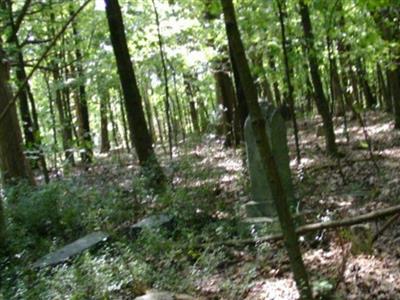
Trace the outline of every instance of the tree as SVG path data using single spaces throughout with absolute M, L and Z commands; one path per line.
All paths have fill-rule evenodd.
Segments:
M 3 185 L 8 185 L 16 183 L 17 181 L 24 180 L 33 185 L 35 184 L 35 180 L 29 166 L 22 149 L 22 136 L 18 121 L 15 105 L 12 105 L 7 111 L 3 119 L 0 120 L 0 169 Z M 2 43 L 0 38 L 0 112 L 3 112 L 11 101 L 13 101 L 13 96 L 8 83 L 9 77 L 9 65 L 5 53 L 2 48 Z M 4 249 L 6 237 L 5 226 L 5 222 L 2 197 L 0 197 L 0 249 Z
M 303 261 L 294 224 L 291 216 L 287 200 L 287 196 L 282 183 L 275 160 L 274 160 L 265 127 L 265 119 L 258 103 L 257 94 L 257 90 L 252 77 L 236 20 L 234 8 L 232 0 L 220 0 L 222 4 L 227 35 L 230 48 L 231 54 L 234 59 L 232 63 L 236 65 L 249 111 L 251 122 L 257 145 L 265 172 L 270 181 L 271 191 L 276 207 L 283 234 L 286 247 L 290 260 L 291 266 L 301 299 L 312 299 L 312 295 L 310 286 L 308 282 L 308 276 Z
M 16 181 L 21 180 L 26 180 L 31 184 L 35 185 L 35 181 L 29 165 L 23 152 L 21 131 L 19 125 L 15 105 L 11 105 L 3 119 L 0 120 L 0 167 L 2 179 L 4 184 L 11 184 Z M 8 84 L 9 76 L 9 66 L 4 52 L 1 46 L 1 40 L 0 42 L 0 112 L 3 112 L 7 108 L 8 104 L 13 101 L 13 96 L 10 88 Z
M 285 0 L 281 1 L 282 0 L 277 0 L 277 1 L 281 31 L 281 40 L 283 53 L 283 57 L 285 69 L 285 77 L 287 85 L 288 93 L 288 99 L 290 110 L 290 115 L 292 119 L 295 140 L 296 150 L 296 158 L 299 165 L 301 161 L 300 150 L 298 132 L 298 128 L 293 93 L 294 89 L 292 83 L 292 77 L 293 71 L 289 62 L 289 53 L 288 53 L 291 48 L 290 42 L 286 37 L 285 21 L 286 9 L 286 5 Z
M 400 28 L 399 24 L 400 14 L 400 4 L 394 2 L 396 1 L 388 1 L 393 3 L 391 6 L 379 6 L 374 4 L 370 10 L 371 13 L 380 32 L 382 39 L 392 43 L 395 45 L 390 48 L 390 52 L 392 61 L 388 71 L 388 78 L 390 82 L 393 110 L 396 129 L 400 129 L 400 48 L 399 44 L 400 40 Z
M 164 175 L 156 158 L 152 144 L 152 139 L 147 127 L 143 109 L 141 99 L 127 44 L 122 16 L 120 6 L 117 0 L 105 0 L 107 18 L 109 26 L 111 41 L 116 59 L 118 72 L 120 79 L 124 97 L 128 124 L 130 131 L 132 146 L 135 147 L 140 163 L 142 167 L 151 169 L 154 175 L 155 183 L 161 183 L 164 179 Z
M 301 18 L 305 40 L 305 44 L 309 65 L 311 77 L 315 92 L 315 100 L 318 111 L 321 116 L 323 124 L 326 146 L 326 150 L 329 155 L 337 155 L 337 148 L 333 126 L 332 117 L 329 108 L 328 102 L 324 92 L 318 65 L 317 53 L 314 44 L 314 36 L 310 19 L 309 8 L 303 0 L 299 0 Z
M 109 97 L 109 92 L 110 91 L 106 90 L 100 93 L 100 119 L 101 125 L 100 123 L 101 131 L 101 142 L 100 151 L 101 153 L 105 153 L 109 152 L 110 148 L 110 144 L 108 130 L 108 105 L 110 100 Z
M 78 125 L 78 133 L 80 144 L 82 148 L 81 153 L 81 158 L 84 163 L 91 163 L 93 155 L 93 144 L 90 131 L 89 113 L 87 100 L 87 96 L 85 84 L 85 78 L 83 70 L 83 57 L 80 48 L 79 34 L 78 32 L 76 23 L 72 21 L 72 26 L 75 43 L 75 56 L 77 64 L 76 69 L 76 75 L 78 79 L 79 85 L 79 93 L 75 100 L 75 104 L 76 108 Z M 70 9 L 70 16 L 73 16 L 73 11 Z

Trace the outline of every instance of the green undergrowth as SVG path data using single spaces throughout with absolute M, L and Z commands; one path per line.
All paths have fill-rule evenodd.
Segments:
M 7 218 L 8 247 L 0 262 L 2 270 L 1 275 L 0 299 L 76 299 L 122 299 L 142 294 L 148 288 L 169 290 L 196 294 L 199 278 L 210 276 L 219 270 L 222 263 L 232 258 L 232 251 L 217 243 L 227 239 L 249 238 L 250 230 L 242 225 L 237 216 L 238 207 L 220 198 L 217 183 L 222 170 L 215 170 L 207 165 L 200 165 L 201 158 L 185 156 L 171 165 L 173 176 L 180 179 L 158 194 L 147 188 L 146 179 L 132 174 L 130 189 L 122 188 L 112 183 L 105 186 L 88 185 L 84 177 L 65 178 L 40 187 L 31 187 L 24 184 L 8 189 L 5 195 L 5 210 Z M 38 271 L 30 267 L 35 260 L 86 234 L 99 229 L 110 234 L 110 238 L 104 245 L 86 252 L 63 265 Z M 174 217 L 174 228 L 144 231 L 135 240 L 124 234 L 122 228 L 137 221 L 146 216 L 163 212 Z M 233 288 L 227 283 L 226 291 Z

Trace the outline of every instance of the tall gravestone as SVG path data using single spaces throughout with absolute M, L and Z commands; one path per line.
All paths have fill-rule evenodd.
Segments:
M 247 216 L 251 218 L 258 217 L 276 217 L 276 210 L 268 179 L 263 169 L 261 159 L 257 147 L 256 142 L 249 116 L 245 123 L 244 133 L 246 146 L 248 168 L 250 176 L 251 194 L 251 201 L 246 204 L 246 208 Z M 279 111 L 271 105 L 265 102 L 260 104 L 264 116 L 266 120 L 266 129 L 273 155 L 276 161 L 277 167 L 282 180 L 283 186 L 286 192 L 289 205 L 295 205 L 294 191 L 291 177 L 289 153 L 288 149 L 285 123 Z

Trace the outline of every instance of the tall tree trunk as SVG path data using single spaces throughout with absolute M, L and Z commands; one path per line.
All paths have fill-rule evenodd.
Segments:
M 222 69 L 214 72 L 214 76 L 217 83 L 217 87 L 218 91 L 217 95 L 219 96 L 219 103 L 222 107 L 223 122 L 223 126 L 225 138 L 225 146 L 230 147 L 234 145 L 234 128 L 235 130 L 234 121 L 234 111 L 235 95 L 233 87 L 232 81 L 227 72 Z
M 174 65 L 170 65 L 170 66 L 172 70 L 172 74 L 174 87 L 174 91 L 176 103 L 176 106 L 178 114 L 180 126 L 181 131 L 183 140 L 185 141 L 186 137 L 186 118 L 185 120 L 183 109 L 182 111 L 182 106 L 180 102 L 180 98 L 178 94 L 177 80 L 176 75 L 176 69 L 172 66 Z
M 19 94 L 18 92 L 20 114 L 22 125 L 23 133 L 25 140 L 25 148 L 29 150 L 33 150 L 35 146 L 35 136 L 33 130 L 33 123 L 29 107 L 28 101 L 27 86 L 30 83 L 26 83 L 24 88 L 21 89 L 21 86 L 25 83 L 27 76 L 26 76 L 24 59 L 23 56 L 21 46 L 18 39 L 18 30 L 15 24 L 13 15 L 12 2 L 8 0 L 2 3 L 3 8 L 6 8 L 9 16 L 8 20 L 11 26 L 11 35 L 9 38 L 10 43 L 15 47 L 16 54 L 15 59 L 17 63 L 16 68 L 16 77 L 18 82 L 18 86 Z M 36 162 L 33 164 L 37 166 Z
M 390 93 L 389 88 L 385 81 L 384 76 L 381 65 L 377 62 L 377 74 L 379 89 L 380 95 L 383 101 L 383 107 L 385 111 L 389 113 L 392 112 L 392 105 Z
M 371 13 L 383 39 L 391 43 L 398 43 L 400 39 L 400 28 L 399 24 L 400 14 L 400 4 L 396 1 L 392 1 L 390 6 L 379 6 L 377 10 L 371 11 Z M 388 83 L 390 83 L 390 87 L 395 125 L 395 129 L 400 129 L 400 57 L 400 47 L 391 47 L 391 54 L 393 69 L 388 70 Z
M 117 0 L 105 0 L 107 18 L 109 26 L 111 40 L 117 64 L 119 74 L 124 96 L 128 122 L 132 141 L 137 153 L 141 166 L 147 169 L 151 169 L 152 175 L 152 180 L 155 185 L 158 185 L 165 181 L 165 176 L 156 158 L 152 144 L 152 140 L 147 127 L 143 109 L 142 102 L 128 49 L 120 6 Z
M 123 132 L 125 144 L 128 153 L 132 152 L 131 151 L 129 139 L 129 136 L 128 131 L 126 114 L 124 105 L 124 101 L 121 89 L 119 87 L 118 90 L 118 101 L 120 105 L 121 117 L 123 128 Z
M 236 89 L 237 105 L 237 106 L 239 113 L 237 114 L 240 118 L 240 135 L 241 141 L 245 142 L 244 141 L 244 125 L 247 117 L 249 113 L 248 105 L 246 100 L 241 81 L 239 72 L 237 66 L 236 68 L 235 59 L 232 55 L 232 49 L 229 48 L 229 54 L 231 62 L 233 75 L 234 75 L 234 81 Z
M 274 199 L 284 238 L 294 276 L 300 295 L 300 299 L 312 299 L 312 295 L 310 286 L 308 282 L 308 275 L 304 266 L 295 228 L 288 205 L 286 192 L 283 187 L 282 181 L 279 174 L 277 165 L 273 157 L 267 134 L 265 128 L 265 119 L 258 103 L 257 92 L 245 54 L 244 47 L 242 42 L 237 24 L 232 0 L 221 0 L 228 39 L 230 45 L 230 49 L 235 60 L 234 63 L 238 69 L 249 110 L 252 126 L 263 166 L 271 187 L 271 191 Z
M 121 138 L 119 132 L 118 126 L 115 120 L 113 109 L 111 106 L 111 99 L 109 96 L 107 103 L 107 110 L 109 113 L 110 120 L 112 127 L 112 132 L 113 136 L 114 144 L 116 148 L 119 148 L 120 140 Z
M 196 105 L 194 91 L 192 85 L 192 81 L 194 80 L 190 74 L 184 74 L 184 80 L 185 90 L 187 95 L 189 99 L 189 109 L 191 120 L 192 126 L 195 133 L 199 134 L 201 130 L 200 131 L 200 127 L 198 117 L 198 113 Z
M 2 175 L 3 183 L 7 184 L 11 184 L 18 180 L 26 180 L 31 184 L 35 185 L 35 180 L 23 152 L 22 145 L 22 138 L 21 131 L 19 126 L 17 113 L 14 105 L 12 105 L 0 123 L 0 168 Z M 12 93 L 8 83 L 9 77 L 9 65 L 5 55 L 1 47 L 1 40 L 0 43 L 0 111 L 2 112 L 13 99 Z
M 76 164 L 75 163 L 73 149 L 72 133 L 71 128 L 71 124 L 69 124 L 68 118 L 62 95 L 62 92 L 59 87 L 56 87 L 55 94 L 55 102 L 58 113 L 58 116 L 61 130 L 62 142 L 63 149 L 65 154 L 65 160 L 69 162 L 72 165 Z M 58 85 L 61 79 L 59 69 L 56 63 L 54 61 L 52 65 L 53 71 L 53 78 L 56 85 Z
M 57 169 L 57 156 L 59 148 L 58 147 L 56 120 L 54 109 L 53 93 L 52 92 L 49 81 L 49 77 L 45 71 L 44 74 L 44 80 L 46 85 L 48 96 L 50 115 L 51 121 L 51 125 L 53 140 L 53 158 L 54 162 L 53 163 L 54 169 Z
M 62 139 L 62 145 L 65 157 L 65 159 L 69 164 L 74 165 L 75 163 L 73 147 L 72 130 L 72 126 L 67 115 L 66 110 L 64 106 L 63 99 L 62 90 L 59 86 L 62 80 L 60 69 L 58 65 L 57 59 L 61 60 L 62 62 L 63 56 L 62 54 L 56 54 L 57 58 L 52 60 L 50 65 L 52 71 L 55 94 L 55 103 L 58 114 L 58 117 L 60 125 L 60 132 Z M 56 24 L 55 15 L 54 13 L 50 13 L 50 38 L 54 38 L 55 34 L 54 24 Z
M 273 83 L 273 87 L 275 100 L 275 105 L 278 107 L 282 105 L 282 99 L 278 81 L 275 80 Z M 269 66 L 273 73 L 276 73 L 277 71 L 274 59 L 272 55 L 270 55 L 272 54 L 268 55 L 268 62 Z
M 26 180 L 33 185 L 35 184 L 35 180 L 29 166 L 22 149 L 22 137 L 16 110 L 15 105 L 11 105 L 4 117 L 0 122 L 0 169 L 3 182 L 3 186 L 6 185 L 12 184 L 20 180 Z M 9 65 L 2 47 L 2 42 L 0 37 L 0 112 L 3 112 L 11 101 L 13 101 L 13 96 L 8 82 L 9 78 Z M 0 195 L 0 252 L 2 252 L 7 244 L 7 240 L 5 222 L 5 218 L 3 208 L 3 200 Z
M 165 93 L 165 99 L 164 103 L 166 116 L 166 120 L 168 132 L 168 136 L 169 154 L 171 160 L 173 152 L 172 154 L 173 149 L 172 140 L 172 130 L 171 121 L 172 121 L 170 109 L 170 100 L 169 85 L 167 69 L 166 62 L 165 53 L 163 47 L 163 42 L 160 29 L 160 24 L 159 17 L 156 5 L 154 0 L 152 0 L 153 10 L 154 8 L 155 17 L 157 28 L 159 50 L 161 58 L 161 62 L 163 70 L 164 83 Z
M 101 138 L 100 153 L 108 153 L 110 150 L 110 143 L 108 131 L 108 109 L 109 95 L 108 90 L 100 95 L 100 116 Z
M 163 152 L 166 152 L 166 149 L 164 147 L 164 135 L 163 131 L 162 122 L 161 122 L 157 107 L 155 105 L 154 109 L 154 113 L 157 125 L 158 134 L 158 138 L 159 138 L 161 144 L 165 151 Z
M 76 67 L 76 74 L 78 79 L 79 85 L 79 97 L 76 98 L 76 106 L 78 126 L 78 134 L 80 142 L 80 145 L 82 148 L 80 152 L 81 158 L 84 163 L 91 163 L 93 158 L 93 144 L 90 129 L 89 113 L 87 99 L 85 83 L 85 76 L 83 70 L 83 59 L 80 47 L 79 34 L 75 22 L 73 22 L 72 26 L 75 43 L 75 57 L 77 62 Z M 74 14 L 72 10 L 70 10 L 70 15 Z
M 25 148 L 34 152 L 34 158 L 32 161 L 34 167 L 36 167 L 38 161 L 47 184 L 49 181 L 49 176 L 45 157 L 41 145 L 41 138 L 38 119 L 34 99 L 30 87 L 25 70 L 25 63 L 22 51 L 22 47 L 18 38 L 18 25 L 15 24 L 13 13 L 12 2 L 9 0 L 7 1 L 8 7 L 9 19 L 11 26 L 11 31 L 10 42 L 14 44 L 17 53 L 16 55 L 17 67 L 16 74 L 19 84 L 24 84 L 24 88 L 19 92 L 20 110 L 23 127 L 23 130 L 25 138 Z M 31 104 L 32 115 L 30 112 L 28 102 Z
M 155 137 L 156 139 L 153 121 L 153 118 L 152 109 L 148 93 L 147 82 L 144 83 L 143 92 L 143 97 L 145 109 L 145 113 L 146 113 L 148 127 L 152 138 L 153 144 L 155 141 Z
M 372 90 L 368 82 L 368 81 L 365 69 L 360 58 L 358 58 L 356 63 L 357 67 L 357 76 L 360 82 L 360 86 L 362 87 L 365 99 L 366 107 L 370 109 L 374 106 L 375 106 L 377 102 L 373 94 L 372 95 Z
M 395 129 L 400 129 L 400 60 L 399 58 L 398 66 L 393 70 L 388 70 L 388 74 L 390 82 L 391 92 L 392 105 L 394 113 L 395 125 Z
M 297 120 L 294 101 L 292 80 L 293 70 L 289 63 L 289 52 L 291 48 L 290 41 L 286 37 L 285 20 L 284 20 L 286 13 L 286 4 L 284 0 L 282 2 L 284 3 L 279 2 L 282 0 L 277 0 L 279 15 L 281 31 L 281 36 L 283 53 L 284 59 L 285 71 L 285 75 L 288 91 L 288 100 L 290 108 L 290 113 L 292 121 L 294 131 L 294 135 L 296 148 L 296 155 L 297 163 L 300 164 L 301 160 L 300 151 Z
M 323 124 L 327 153 L 331 155 L 337 155 L 337 148 L 333 126 L 332 117 L 330 113 L 327 99 L 324 92 L 319 70 L 316 50 L 314 44 L 314 39 L 308 6 L 307 6 L 303 0 L 299 0 L 300 8 L 300 12 L 304 34 L 308 59 L 309 63 L 311 77 L 314 87 L 316 104 L 318 111 L 321 116 Z

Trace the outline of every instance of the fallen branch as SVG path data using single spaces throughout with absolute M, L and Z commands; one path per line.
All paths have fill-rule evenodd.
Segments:
M 326 222 L 322 222 L 309 224 L 301 226 L 296 229 L 296 234 L 301 235 L 307 233 L 325 229 L 332 229 L 334 228 L 350 226 L 366 222 L 400 213 L 400 205 L 387 208 L 368 213 L 347 219 Z M 214 243 L 211 245 L 226 245 L 231 246 L 251 244 L 266 242 L 276 241 L 284 239 L 282 234 L 275 234 L 273 235 L 269 235 L 255 239 L 231 240 Z
M 307 166 L 303 168 L 305 171 L 312 172 L 312 173 L 326 169 L 335 168 L 339 167 L 338 166 L 337 162 L 330 162 L 325 164 L 319 165 L 313 165 Z M 343 163 L 349 166 L 356 163 L 363 162 L 371 161 L 371 157 L 361 157 L 363 158 L 346 159 L 342 160 Z M 387 157 L 380 155 L 376 155 L 375 159 L 386 159 Z

